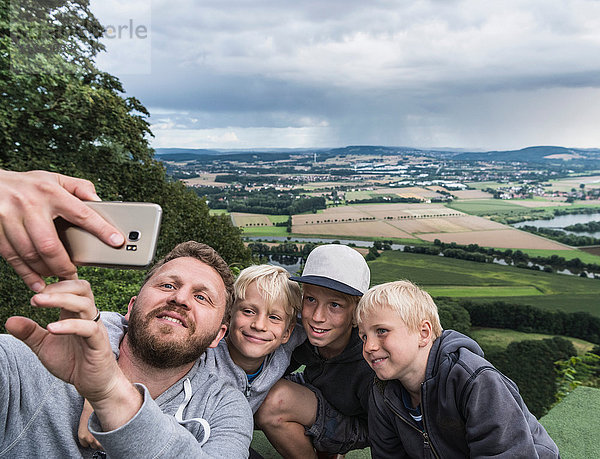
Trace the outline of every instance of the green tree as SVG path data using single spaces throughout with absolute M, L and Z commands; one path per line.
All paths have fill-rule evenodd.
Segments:
M 96 67 L 94 59 L 104 47 L 99 41 L 104 29 L 89 10 L 89 0 L 0 0 L 0 167 L 15 170 L 43 169 L 89 179 L 94 183 L 99 195 L 105 200 L 149 201 L 161 204 L 164 212 L 157 256 L 161 256 L 179 242 L 192 239 L 210 244 L 230 263 L 248 264 L 252 257 L 241 241 L 241 231 L 233 226 L 227 216 L 211 217 L 205 202 L 181 183 L 168 181 L 162 164 L 154 159 L 148 140 L 151 135 L 146 108 L 135 97 L 123 97 L 123 87 L 118 79 Z M 29 303 L 27 291 L 16 292 L 21 282 L 8 275 L 0 278 L 0 304 L 10 308 Z M 93 273 L 94 289 L 98 292 L 113 292 L 118 287 L 107 285 L 122 280 L 123 285 L 131 280 L 118 275 Z M 0 274 L 11 273 L 5 263 L 0 269 Z

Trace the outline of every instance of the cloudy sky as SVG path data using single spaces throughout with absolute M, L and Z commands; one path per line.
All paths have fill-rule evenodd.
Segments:
M 350 145 L 376 145 L 481 149 L 515 149 L 533 145 L 557 145 L 569 147 L 600 147 L 600 0 L 169 0 L 92 0 L 92 9 L 103 24 L 113 26 L 111 38 L 105 39 L 108 51 L 98 58 L 98 65 L 121 79 L 129 95 L 139 98 L 150 111 L 154 147 L 222 148 L 331 147 Z M 128 36 L 126 26 L 131 26 L 139 33 Z

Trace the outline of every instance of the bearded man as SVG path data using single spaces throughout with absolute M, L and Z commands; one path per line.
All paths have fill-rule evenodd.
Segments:
M 90 432 L 98 439 L 109 457 L 247 457 L 252 434 L 252 413 L 243 395 L 205 369 L 203 354 L 208 347 L 215 347 L 225 333 L 233 298 L 233 276 L 224 260 L 209 246 L 191 241 L 179 245 L 149 271 L 138 294 L 130 303 L 128 309 L 129 329 L 119 345 L 119 359 L 115 359 L 89 284 L 81 280 L 64 280 L 47 286 L 30 300 L 34 307 L 61 307 L 60 320 L 43 328 L 25 317 L 10 317 L 5 326 L 13 336 L 0 334 L 0 457 L 98 457 L 98 452 L 77 443 L 77 427 L 85 396 L 94 409 L 89 425 Z

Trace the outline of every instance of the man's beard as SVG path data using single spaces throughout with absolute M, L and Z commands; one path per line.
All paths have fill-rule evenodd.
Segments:
M 129 321 L 129 328 L 126 335 L 134 355 L 148 365 L 162 369 L 173 368 L 191 363 L 198 359 L 204 352 L 216 337 L 220 330 L 210 334 L 195 336 L 196 324 L 187 320 L 189 338 L 181 340 L 169 340 L 164 337 L 173 333 L 172 326 L 166 325 L 162 326 L 160 332 L 152 333 L 149 328 L 150 323 L 160 313 L 166 311 L 176 311 L 183 315 L 182 307 L 168 305 L 156 309 L 143 316 L 134 303 L 131 310 Z

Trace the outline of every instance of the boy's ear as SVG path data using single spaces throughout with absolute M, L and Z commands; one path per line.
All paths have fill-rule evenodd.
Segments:
M 295 326 L 295 324 L 293 321 L 287 328 L 284 332 L 284 335 L 283 333 L 281 344 L 284 344 L 288 342 L 291 336 L 293 330 Z
M 432 326 L 430 320 L 422 320 L 419 333 L 419 346 L 424 347 L 428 345 L 431 341 L 433 335 L 432 332 Z

